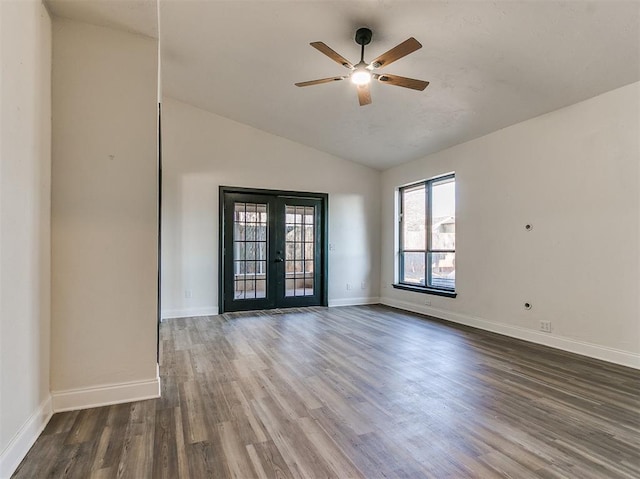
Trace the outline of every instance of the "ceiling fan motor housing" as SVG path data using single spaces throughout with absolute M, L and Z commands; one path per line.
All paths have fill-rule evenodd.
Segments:
M 369 28 L 363 27 L 357 30 L 355 36 L 355 42 L 360 45 L 365 46 L 363 45 L 367 45 L 371 42 L 372 36 L 372 32 Z

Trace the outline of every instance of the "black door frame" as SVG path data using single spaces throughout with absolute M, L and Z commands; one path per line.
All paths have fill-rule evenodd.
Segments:
M 219 314 L 225 313 L 224 294 L 224 282 L 225 264 L 224 260 L 225 222 L 225 217 L 224 213 L 225 205 L 225 195 L 228 193 L 237 193 L 255 195 L 262 195 L 282 197 L 289 197 L 299 199 L 310 198 L 320 200 L 321 204 L 320 233 L 320 243 L 321 247 L 320 256 L 320 262 L 322 280 L 319 285 L 321 289 L 320 294 L 321 306 L 328 306 L 328 194 L 324 193 L 265 189 L 241 187 L 223 186 L 219 186 L 219 217 L 218 226 L 219 230 L 218 265 L 218 302 Z

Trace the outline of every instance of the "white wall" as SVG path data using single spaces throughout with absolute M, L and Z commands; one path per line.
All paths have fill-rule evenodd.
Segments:
M 639 177 L 640 151 L 640 84 L 636 83 L 440 152 L 414 162 L 388 170 L 382 174 L 382 296 L 385 303 L 621 363 L 640 367 L 640 233 Z M 455 170 L 457 178 L 457 298 L 453 299 L 391 289 L 394 279 L 394 199 L 397 186 Z M 540 320 L 552 320 L 552 334 L 538 332 Z M 534 224 L 531 233 L 524 230 L 526 222 Z M 526 312 L 522 304 L 527 301 L 534 306 Z M 431 307 L 425 306 L 425 299 L 431 300 Z
M 162 292 L 163 318 L 216 313 L 218 304 L 218 185 L 329 193 L 329 242 L 335 246 L 329 253 L 329 304 L 347 304 L 377 301 L 379 274 L 377 266 L 379 255 L 379 172 L 204 111 L 166 97 L 163 106 Z M 185 290 L 192 291 L 192 299 L 185 298 Z M 346 282 L 354 285 L 352 290 L 346 291 Z
M 1 116 L 0 121 L 0 478 L 9 477 L 50 417 L 51 409 L 49 390 L 50 281 L 50 218 L 51 70 L 51 22 L 47 11 L 38 0 L 26 1 L 0 1 L 0 63 L 2 69 L 0 91 Z
M 156 356 L 157 263 L 157 41 L 144 37 L 55 18 L 53 32 L 52 260 L 52 361 L 51 378 L 54 409 L 58 410 L 131 400 L 158 395 Z

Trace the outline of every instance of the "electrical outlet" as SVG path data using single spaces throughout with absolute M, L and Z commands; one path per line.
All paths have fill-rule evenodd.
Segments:
M 551 332 L 552 328 L 551 327 L 551 321 L 545 320 L 541 320 L 540 323 L 540 331 L 547 332 Z
M 329 244 L 329 249 L 330 251 L 334 251 L 335 249 L 335 245 L 332 243 Z
M 185 289 L 184 295 L 186 299 L 191 299 L 192 297 L 192 291 L 187 289 L 186 291 Z
M 431 301 L 430 299 L 426 299 L 424 304 L 427 306 L 431 306 Z
M 365 281 L 362 281 L 361 284 L 361 289 L 364 289 L 362 290 L 366 289 L 367 286 Z
M 352 285 L 350 283 L 346 283 L 346 290 L 350 290 L 352 289 Z

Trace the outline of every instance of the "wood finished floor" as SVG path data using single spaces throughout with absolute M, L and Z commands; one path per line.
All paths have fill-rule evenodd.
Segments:
M 468 328 L 455 326 L 380 306 L 355 307 L 233 314 L 212 317 L 170 320 L 161 325 L 162 399 L 56 414 L 17 471 L 14 478 L 266 478 L 494 478 L 640 478 L 640 372 Z

